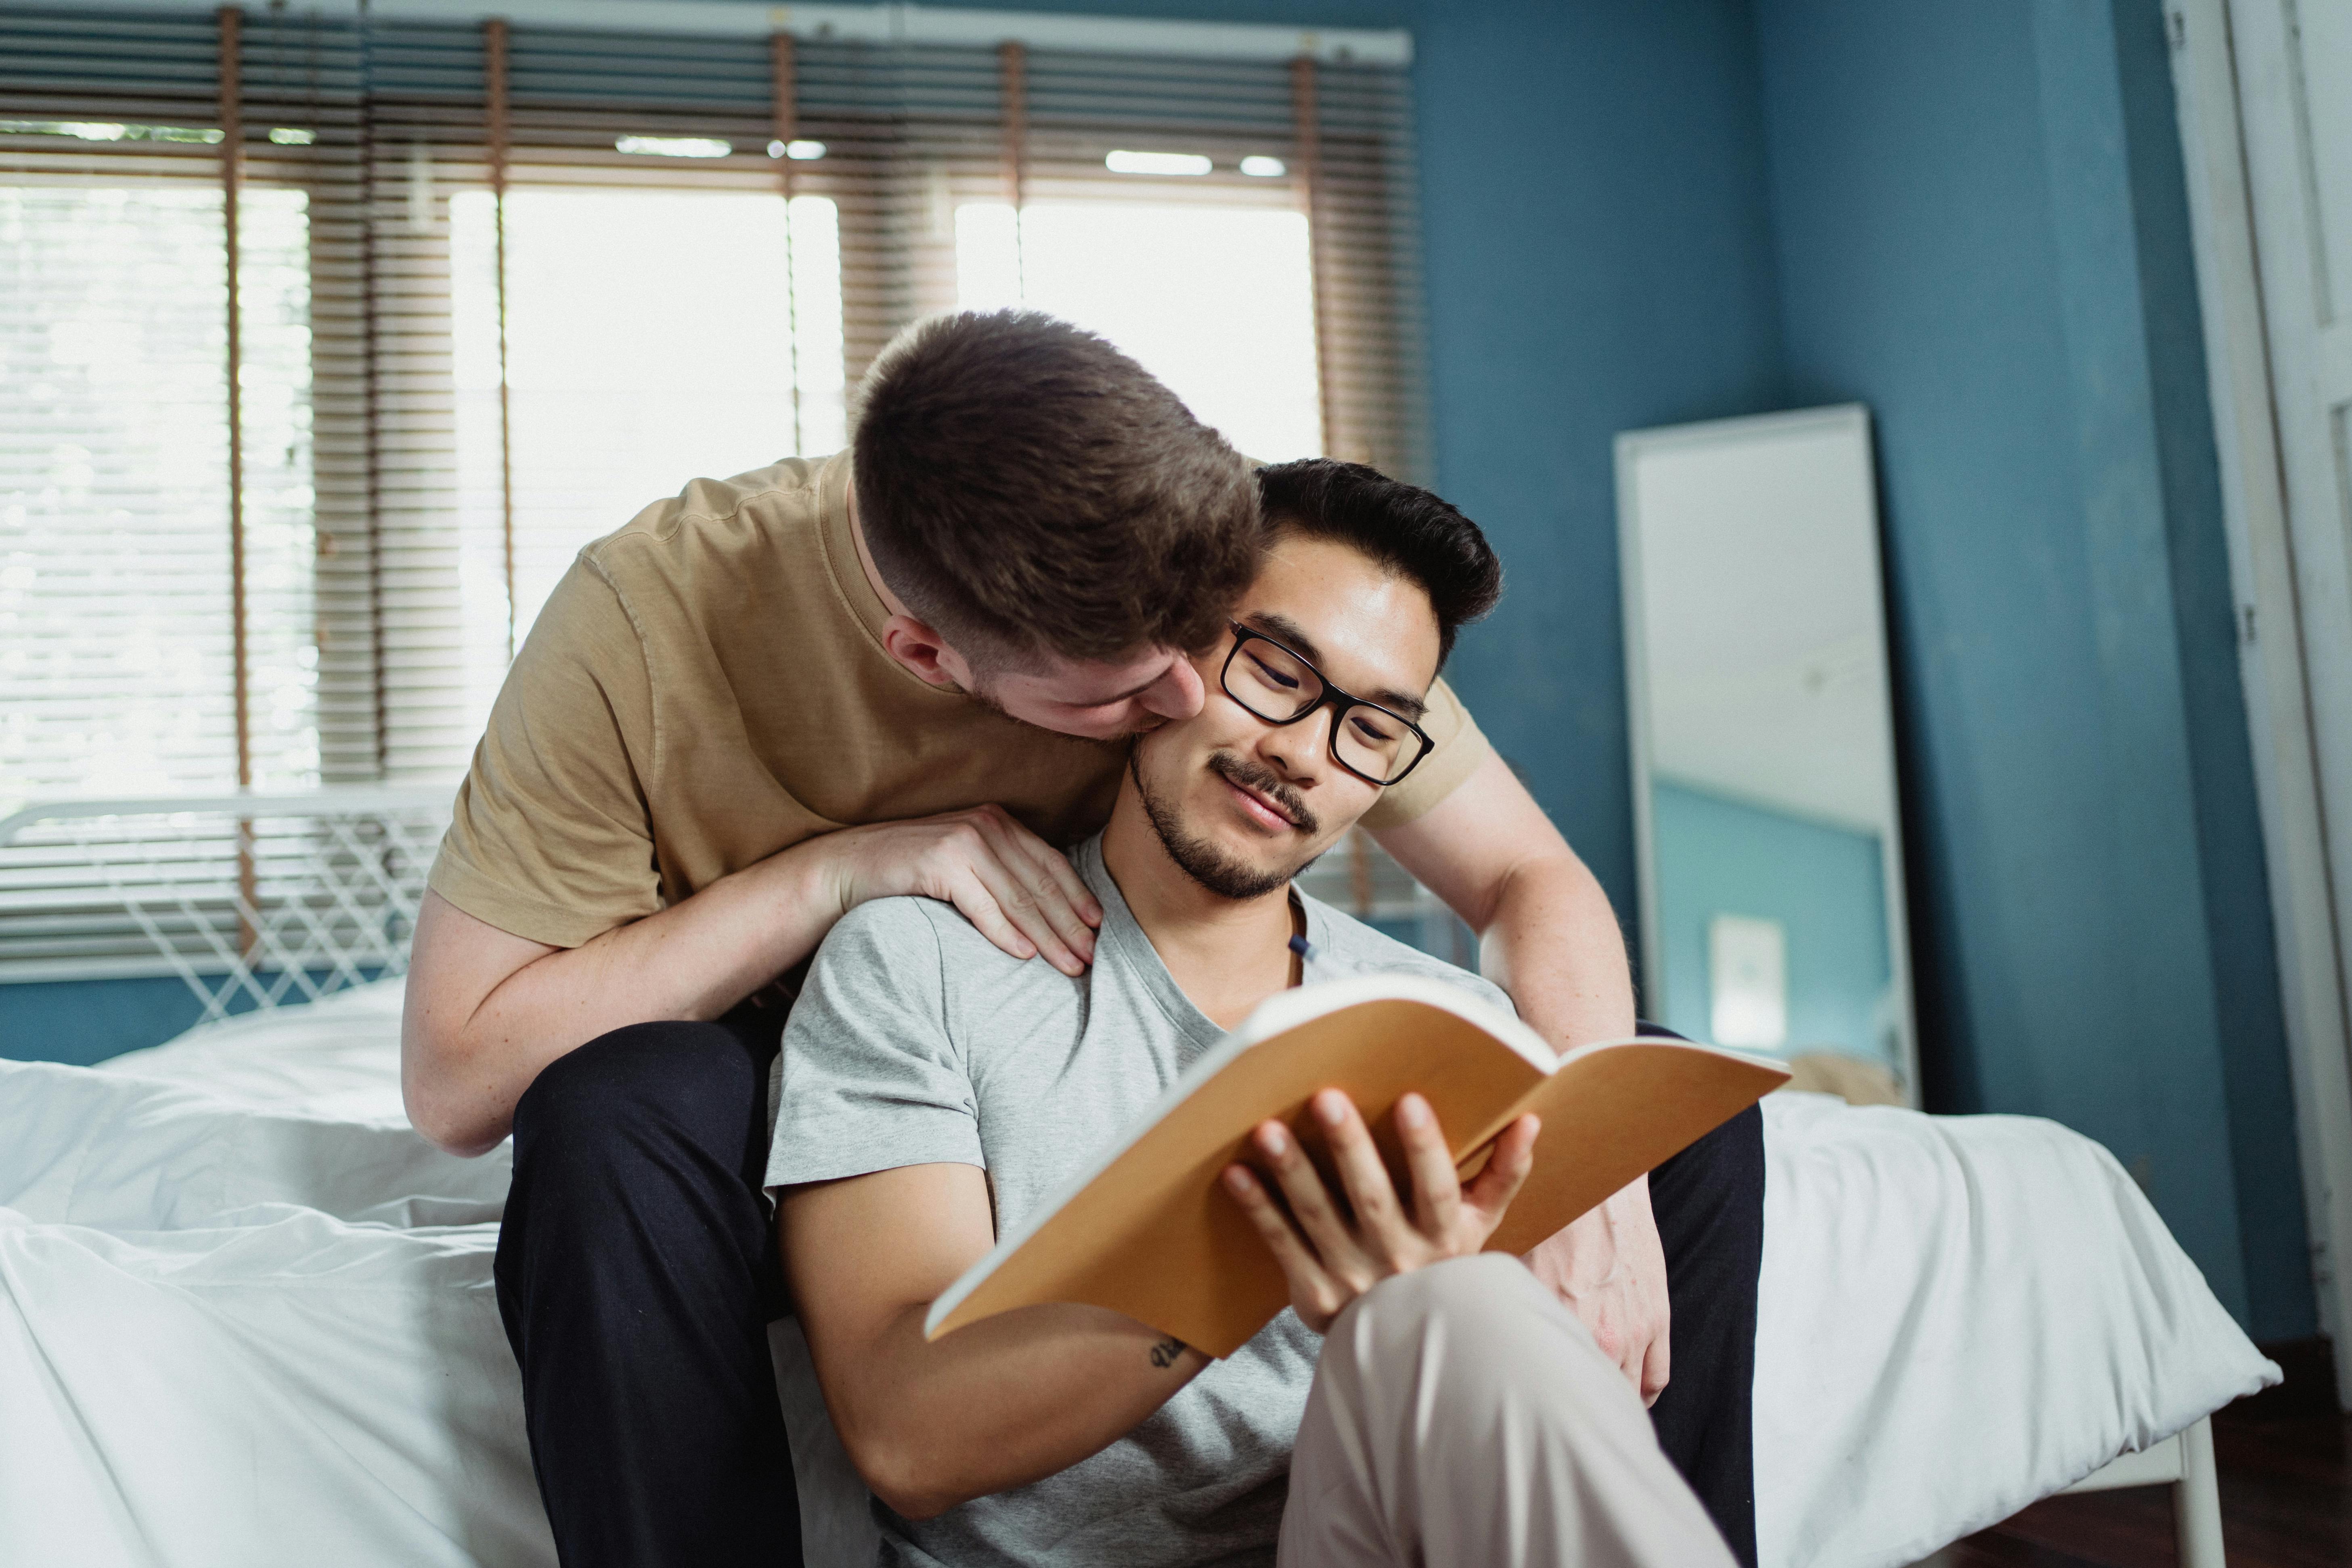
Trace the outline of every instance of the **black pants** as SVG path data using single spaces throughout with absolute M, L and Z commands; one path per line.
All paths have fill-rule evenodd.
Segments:
M 1666 1265 L 1671 1319 L 1669 1383 L 1650 1410 L 1658 1441 L 1718 1526 L 1742 1568 L 1756 1566 L 1752 1413 L 1758 1293 L 1763 1243 L 1765 1173 L 1761 1112 L 1753 1106 L 1652 1171 L 1651 1197 Z M 1678 1037 L 1664 1029 L 1643 1023 L 1641 1034 Z
M 766 1084 L 782 1013 L 744 1008 L 719 1024 L 644 1024 L 611 1033 L 551 1064 L 521 1099 L 514 1118 L 514 1179 L 495 1261 L 499 1304 L 521 1371 L 530 1448 L 561 1559 L 567 1568 L 780 1568 L 801 1562 L 797 1500 L 765 1329 L 787 1309 L 774 1231 L 761 1194 L 766 1160 Z M 1651 1192 L 1665 1253 L 1672 1310 L 1671 1381 L 1651 1413 L 1661 1444 L 1720 1526 L 1742 1564 L 1755 1563 L 1750 1409 L 1764 1178 L 1760 1117 L 1753 1109 L 1654 1172 Z

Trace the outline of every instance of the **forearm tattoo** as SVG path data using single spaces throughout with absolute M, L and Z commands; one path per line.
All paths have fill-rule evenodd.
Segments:
M 1180 1339 L 1171 1336 L 1162 1339 L 1152 1345 L 1150 1352 L 1151 1363 L 1156 1368 L 1164 1369 L 1173 1364 L 1188 1348 Z

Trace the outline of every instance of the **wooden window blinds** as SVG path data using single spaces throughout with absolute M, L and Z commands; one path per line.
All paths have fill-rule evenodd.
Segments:
M 858 377 L 897 330 L 930 310 L 1017 303 L 1072 316 L 1129 345 L 1257 457 L 1329 453 L 1428 481 L 1410 92 L 1402 67 L 1323 58 L 1211 58 L 1001 40 L 950 43 L 834 33 L 698 36 L 587 31 L 495 19 L 463 26 L 278 9 L 126 13 L 0 8 L 0 800 L 456 780 L 513 649 L 571 553 L 694 476 L 839 448 Z M 37 850 L 0 851 L 0 977 L 125 972 L 142 943 Z M 1178 364 L 1186 353 L 1265 357 Z

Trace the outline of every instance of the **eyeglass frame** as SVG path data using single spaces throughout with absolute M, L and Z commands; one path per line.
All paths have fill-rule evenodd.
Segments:
M 1318 666 L 1276 637 L 1234 620 L 1227 624 L 1235 639 L 1220 669 L 1219 689 L 1248 714 L 1276 729 L 1302 722 L 1328 706 L 1336 711 L 1327 746 L 1333 763 L 1355 777 L 1383 790 L 1402 782 L 1436 749 L 1436 742 L 1419 724 L 1382 704 L 1358 697 L 1338 687 Z M 1321 683 L 1322 694 L 1286 720 L 1265 715 L 1230 688 L 1230 667 L 1250 639 L 1265 641 L 1301 665 Z M 1385 781 L 1373 778 L 1339 755 L 1337 737 L 1349 710 L 1358 707 L 1369 708 L 1401 723 L 1421 742 L 1421 750 L 1402 770 Z

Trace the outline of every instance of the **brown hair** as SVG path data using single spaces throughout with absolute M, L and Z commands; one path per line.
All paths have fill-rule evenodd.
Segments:
M 877 569 L 895 595 L 967 657 L 986 666 L 1042 650 L 1075 659 L 1105 658 L 1152 645 L 1192 650 L 1215 639 L 1229 605 L 1255 573 L 1263 534 L 1250 465 L 1148 372 L 1100 337 L 1040 312 L 1003 311 L 938 316 L 909 328 L 878 356 L 863 386 L 852 445 L 857 517 Z

